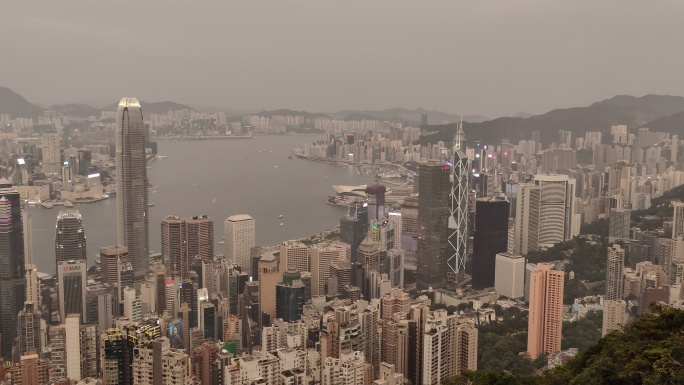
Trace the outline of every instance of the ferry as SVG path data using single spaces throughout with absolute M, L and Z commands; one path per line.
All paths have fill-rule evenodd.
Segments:
M 148 203 L 148 207 L 152 207 L 156 205 L 153 203 Z
M 284 217 L 283 214 L 281 214 L 277 217 L 279 218 L 283 218 Z
M 67 199 L 64 203 L 65 208 L 66 207 L 70 207 L 68 208 L 74 207 L 73 203 L 72 203 L 68 200 Z
M 281 221 L 280 226 L 283 226 L 285 224 L 282 222 Z
M 219 241 L 218 244 L 221 245 L 225 244 L 225 241 L 221 240 L 223 241 Z

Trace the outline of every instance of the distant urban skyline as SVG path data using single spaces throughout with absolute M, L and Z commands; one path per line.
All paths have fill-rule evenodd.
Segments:
M 543 2 L 536 0 L 489 4 L 465 2 L 396 3 L 385 0 L 370 3 L 350 1 L 327 4 L 307 0 L 232 3 L 214 2 L 199 8 L 192 3 L 151 1 L 136 5 L 132 15 L 126 1 L 94 6 L 67 0 L 37 7 L 19 2 L 0 16 L 0 25 L 14 37 L 0 41 L 0 48 L 7 58 L 0 74 L 0 85 L 12 88 L 34 102 L 45 104 L 81 102 L 102 106 L 115 101 L 122 95 L 135 95 L 141 100 L 171 100 L 190 105 L 242 109 L 287 109 L 328 112 L 350 109 L 380 109 L 397 107 L 433 109 L 451 113 L 478 114 L 493 118 L 523 112 L 538 114 L 560 107 L 582 106 L 617 95 L 683 94 L 681 64 L 684 58 L 676 49 L 684 28 L 679 20 L 684 4 L 673 2 L 654 7 L 642 2 Z M 124 80 L 110 75 L 135 62 L 134 70 Z M 122 36 L 134 36 L 135 45 Z M 131 23 L 120 24 L 123 17 Z

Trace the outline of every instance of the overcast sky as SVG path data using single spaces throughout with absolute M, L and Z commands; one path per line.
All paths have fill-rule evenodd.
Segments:
M 14 1 L 6 3 L 0 13 L 0 86 L 9 87 L 36 103 L 86 102 L 100 107 L 128 95 L 147 101 L 171 100 L 185 104 L 234 108 L 282 108 L 330 112 L 345 109 L 379 109 L 400 106 L 410 108 L 421 107 L 455 113 L 495 116 L 525 112 L 540 113 L 554 108 L 586 105 L 619 94 L 643 95 L 648 93 L 684 95 L 684 1 L 507 0 L 503 1 L 357 0 L 227 0 L 205 1 L 156 0 L 128 1 L 61 0 L 57 1 Z

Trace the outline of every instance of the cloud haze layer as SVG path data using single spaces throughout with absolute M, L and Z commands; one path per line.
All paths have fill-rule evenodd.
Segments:
M 9 87 L 36 103 L 86 102 L 102 106 L 129 94 L 148 101 L 171 100 L 186 104 L 235 108 L 287 108 L 314 111 L 387 108 L 396 106 L 438 109 L 446 112 L 495 116 L 525 111 L 538 113 L 557 107 L 583 105 L 618 94 L 684 94 L 684 52 L 682 48 L 684 1 L 537 1 L 531 0 L 488 2 L 464 1 L 343 0 L 179 1 L 175 0 L 117 1 L 62 0 L 42 2 L 10 2 L 0 14 L 0 85 Z

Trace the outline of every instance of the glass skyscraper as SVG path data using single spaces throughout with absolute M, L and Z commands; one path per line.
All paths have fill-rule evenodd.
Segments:
M 116 166 L 117 180 L 116 185 L 117 207 L 117 224 L 118 244 L 128 247 L 129 259 L 132 265 L 135 276 L 144 276 L 149 269 L 149 238 L 148 215 L 148 182 L 146 165 L 145 138 L 141 106 L 136 98 L 122 98 L 119 104 L 116 121 Z
M 59 261 L 78 260 L 87 260 L 86 240 L 84 228 L 80 211 L 73 209 L 68 210 L 61 210 L 57 217 L 57 221 L 55 237 L 55 253 L 56 265 Z

